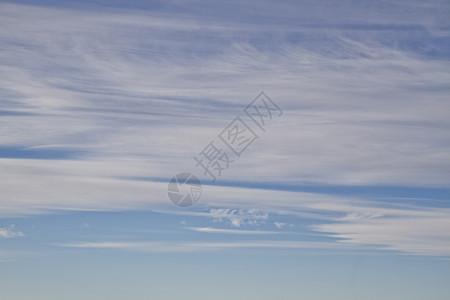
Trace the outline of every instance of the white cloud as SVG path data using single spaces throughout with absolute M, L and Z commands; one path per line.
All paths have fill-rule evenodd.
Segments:
M 224 220 L 228 220 L 233 226 L 238 227 L 242 225 L 247 225 L 258 226 L 265 223 L 268 218 L 268 213 L 264 211 L 257 209 L 252 208 L 250 209 L 212 209 L 208 212 L 214 219 L 215 221 L 220 222 Z
M 74 164 L 81 169 L 100 158 L 111 165 L 140 162 L 148 165 L 134 171 L 134 176 L 169 177 L 182 169 L 201 171 L 193 166 L 192 155 L 199 152 L 263 87 L 285 110 L 284 116 L 265 133 L 222 179 L 244 181 L 311 182 L 325 184 L 433 186 L 447 187 L 450 156 L 446 142 L 449 125 L 447 114 L 449 109 L 448 96 L 449 63 L 419 56 L 387 46 L 381 41 L 359 38 L 352 29 L 338 28 L 330 35 L 328 31 L 299 25 L 298 33 L 317 36 L 317 44 L 291 43 L 283 39 L 275 49 L 263 51 L 252 43 L 256 29 L 244 23 L 231 24 L 218 22 L 212 25 L 203 19 L 197 20 L 188 14 L 170 18 L 153 13 L 145 15 L 131 12 L 122 14 L 1 4 L 3 24 L 0 36 L 6 45 L 2 60 L 0 82 L 9 98 L 1 108 L 17 114 L 1 116 L 2 143 L 40 150 L 55 148 L 86 151 Z M 389 19 L 395 24 L 425 26 L 432 31 L 439 27 L 397 12 L 396 17 L 374 13 L 372 22 Z M 292 34 L 292 26 L 260 25 L 268 30 L 268 40 Z M 289 5 L 279 5 L 284 13 L 304 15 L 305 11 Z M 344 22 L 339 15 L 332 14 L 333 21 Z M 335 51 L 323 53 L 331 45 L 336 47 Z M 215 36 L 214 43 L 204 37 Z M 368 20 L 353 20 L 364 24 Z M 199 46 L 209 46 L 201 52 Z M 230 41 L 229 36 L 240 37 Z
M 373 201 L 357 197 L 340 197 L 310 193 L 263 190 L 252 189 L 215 187 L 208 191 L 206 195 L 210 200 L 207 205 L 222 204 L 223 208 L 209 209 L 205 212 L 199 211 L 167 211 L 165 212 L 186 216 L 210 218 L 219 221 L 228 221 L 232 225 L 228 217 L 236 215 L 236 210 L 227 207 L 236 207 L 239 203 L 240 207 L 252 207 L 259 205 L 268 216 L 263 219 L 275 218 L 279 215 L 292 217 L 300 220 L 306 218 L 315 224 L 308 227 L 314 232 L 330 239 L 339 244 L 350 244 L 366 246 L 379 250 L 391 250 L 402 253 L 441 256 L 450 256 L 450 234 L 447 229 L 450 228 L 450 212 L 448 208 L 423 206 L 410 203 L 405 204 L 391 203 L 379 200 Z M 309 232 L 299 231 L 299 233 L 309 234 Z M 281 226 L 280 222 L 273 223 Z
M 286 223 L 276 221 L 275 223 L 274 221 L 274 225 L 279 229 L 280 229 L 286 225 Z
M 25 237 L 25 233 L 24 235 L 22 232 L 15 229 L 15 225 L 14 224 L 7 227 L 0 227 L 0 238 L 4 238 L 5 239 L 10 238 L 21 237 Z
M 231 249 L 257 248 L 262 249 L 320 249 L 339 249 L 343 250 L 356 249 L 364 249 L 364 247 L 355 245 L 348 245 L 323 242 L 308 242 L 286 241 L 276 241 L 265 240 L 261 241 L 251 241 L 247 242 L 243 241 L 229 242 L 167 242 L 163 241 L 153 242 L 113 242 L 109 241 L 95 242 L 77 242 L 56 244 L 56 246 L 72 248 L 86 248 L 109 249 L 117 249 L 147 252 L 194 252 L 217 251 Z
M 417 211 L 397 210 L 393 209 L 384 217 L 371 217 L 344 218 L 332 223 L 326 224 L 316 225 L 312 227 L 316 231 L 325 233 L 331 237 L 335 238 L 339 238 L 341 243 L 352 244 L 371 245 L 376 249 L 393 250 L 411 254 L 442 256 L 450 256 L 450 236 L 448 230 L 450 227 L 449 209 L 422 211 Z
M 98 161 L 86 162 L 82 163 L 75 161 L 8 159 L 0 159 L 2 163 L 0 169 L 8 167 L 9 172 L 0 172 L 2 191 L 0 217 L 14 216 L 26 214 L 47 213 L 51 210 L 103 210 L 107 211 L 132 209 L 169 204 L 166 193 L 167 184 L 165 183 L 117 178 L 121 175 L 126 177 L 128 171 L 136 167 L 135 162 L 131 161 L 127 164 L 123 162 L 117 164 Z
M 236 234 L 251 235 L 256 234 L 254 235 L 269 234 L 277 234 L 281 232 L 274 231 L 256 230 L 252 230 L 232 229 L 212 228 L 210 227 L 188 227 L 187 229 L 194 231 L 208 233 L 232 234 Z
M 340 10 L 327 10 L 310 26 L 295 23 L 322 7 L 320 3 L 301 6 L 282 4 L 273 11 L 259 5 L 256 13 L 264 15 L 265 21 L 282 13 L 288 24 L 260 24 L 259 30 L 245 22 L 229 24 L 225 16 L 206 15 L 198 20 L 182 10 L 172 17 L 155 13 L 144 14 L 132 11 L 123 14 L 0 3 L 0 37 L 3 47 L 0 57 L 1 144 L 36 151 L 56 150 L 81 152 L 76 158 L 53 160 L 0 158 L 0 217 L 45 213 L 51 210 L 120 210 L 141 208 L 170 210 L 166 192 L 167 183 L 135 178 L 168 178 L 181 171 L 202 172 L 195 168 L 192 157 L 223 129 L 262 88 L 284 109 L 285 114 L 254 143 L 221 179 L 236 182 L 297 184 L 305 182 L 314 184 L 425 187 L 449 187 L 450 155 L 448 144 L 450 102 L 448 98 L 450 71 L 448 60 L 423 56 L 414 49 L 389 46 L 390 40 L 376 26 L 388 29 L 393 41 L 403 33 L 392 30 L 399 26 L 421 29 L 429 37 L 448 37 L 446 10 L 436 5 L 415 3 L 399 5 L 375 3 L 369 13 L 362 4 L 355 5 L 351 18 Z M 188 211 L 184 213 L 230 223 L 233 227 L 266 223 L 270 212 L 310 218 L 318 222 L 313 229 L 324 234 L 345 239 L 347 243 L 377 245 L 383 248 L 423 254 L 448 254 L 448 210 L 428 207 L 402 208 L 383 207 L 367 200 L 309 193 L 206 186 L 199 207 L 219 207 L 198 212 Z M 245 15 L 253 6 L 239 2 L 236 12 Z M 266 47 L 253 43 L 260 38 L 275 46 Z M 374 35 L 367 34 L 359 25 L 371 26 Z M 297 35 L 310 42 L 289 42 Z M 404 7 L 422 7 L 405 15 Z M 3 236 L 11 235 L 11 228 L 2 228 Z

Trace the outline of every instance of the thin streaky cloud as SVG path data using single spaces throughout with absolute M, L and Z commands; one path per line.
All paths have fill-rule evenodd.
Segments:
M 230 2 L 237 10 L 232 19 L 211 10 L 211 4 L 201 2 L 172 4 L 179 9 L 172 13 L 129 10 L 119 13 L 113 9 L 102 11 L 0 3 L 0 38 L 2 46 L 0 70 L 1 102 L 0 135 L 3 153 L 16 149 L 43 151 L 56 149 L 63 159 L 0 158 L 0 218 L 70 210 L 89 211 L 157 210 L 177 215 L 167 202 L 166 184 L 137 178 L 169 178 L 181 171 L 202 172 L 195 168 L 192 159 L 262 88 L 284 109 L 284 114 L 222 179 L 226 181 L 280 184 L 317 184 L 323 186 L 363 186 L 449 189 L 450 157 L 448 138 L 450 104 L 448 100 L 450 71 L 445 44 L 448 40 L 448 5 L 432 3 L 373 3 L 370 12 L 360 2 L 352 4 L 352 15 L 324 8 L 324 2 L 301 6 L 282 2 L 272 10 L 255 2 Z M 266 216 L 276 214 L 312 221 L 311 230 L 319 234 L 338 236 L 351 242 L 374 245 L 380 244 L 413 253 L 447 253 L 447 233 L 439 228 L 446 228 L 449 210 L 425 204 L 397 207 L 361 197 L 205 185 L 204 195 L 197 211 L 186 211 L 186 216 L 203 217 L 229 225 L 234 228 L 274 222 Z M 409 220 L 416 233 L 405 233 L 404 220 Z M 259 207 L 264 214 L 239 213 Z M 426 236 L 429 247 L 424 249 L 417 243 Z M 212 12 L 199 17 L 193 7 Z M 67 160 L 63 154 L 76 151 L 77 155 Z M 429 225 L 430 231 L 424 233 L 418 224 Z M 247 19 L 255 14 L 265 18 Z
M 209 227 L 186 227 L 186 229 L 198 232 L 209 233 L 230 234 L 254 235 L 275 234 L 291 233 L 292 232 L 277 231 L 255 230 L 232 229 L 215 228 Z
M 262 240 L 264 241 L 240 242 L 164 242 L 160 241 L 156 242 L 113 242 L 109 241 L 99 242 L 78 242 L 55 244 L 55 246 L 69 248 L 81 248 L 104 249 L 113 249 L 148 252 L 195 252 L 199 251 L 203 252 L 214 251 L 218 251 L 230 249 L 243 249 L 247 248 L 274 249 L 333 249 L 350 250 L 365 249 L 365 247 L 354 245 L 339 244 L 323 242 L 307 242 L 281 241 Z

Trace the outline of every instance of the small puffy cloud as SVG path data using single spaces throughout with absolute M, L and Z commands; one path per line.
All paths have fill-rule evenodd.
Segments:
M 222 222 L 223 220 L 227 220 L 235 227 L 239 227 L 242 225 L 247 225 L 258 226 L 265 223 L 268 218 L 268 213 L 257 209 L 211 209 L 210 212 L 216 222 Z
M 277 227 L 279 229 L 280 229 L 286 225 L 286 223 L 284 223 L 276 221 L 274 224 L 276 228 Z
M 22 232 L 15 229 L 15 225 L 13 224 L 8 227 L 0 227 L 0 238 L 6 238 L 23 237 L 25 236 Z

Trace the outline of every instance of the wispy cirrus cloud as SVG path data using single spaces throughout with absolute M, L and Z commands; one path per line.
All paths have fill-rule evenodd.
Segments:
M 277 47 L 255 44 L 254 40 L 261 34 L 243 21 L 232 25 L 221 19 L 212 26 L 205 26 L 207 20 L 194 18 L 180 10 L 176 18 L 169 19 L 156 13 L 142 14 L 130 11 L 125 14 L 2 4 L 4 25 L 0 35 L 7 46 L 3 54 L 2 86 L 6 87 L 2 107 L 6 114 L 1 118 L 3 144 L 33 148 L 48 145 L 68 151 L 75 150 L 85 151 L 77 156 L 80 168 L 100 158 L 111 163 L 135 158 L 152 164 L 152 168 L 142 167 L 148 177 L 171 177 L 175 166 L 192 169 L 190 158 L 234 116 L 263 86 L 287 111 L 282 120 L 268 132 L 267 138 L 259 140 L 243 162 L 235 166 L 229 179 L 263 181 L 319 182 L 323 184 L 366 185 L 447 186 L 449 169 L 446 136 L 448 126 L 448 61 L 419 55 L 413 47 L 402 49 L 391 47 L 376 33 L 388 29 L 394 36 L 403 37 L 404 31 L 386 25 L 370 28 L 334 27 L 333 31 L 305 24 L 261 25 L 269 30 L 265 40 L 277 42 Z M 433 29 L 432 23 L 401 15 L 396 7 L 389 11 L 398 13 L 387 18 L 393 23 Z M 386 16 L 374 13 L 370 22 L 377 24 L 377 17 L 386 22 Z M 307 13 L 302 9 L 283 6 L 286 12 Z M 330 23 L 343 21 L 339 15 L 331 15 Z M 336 47 L 334 53 L 324 52 L 331 45 Z M 308 42 L 313 35 L 316 43 L 302 42 L 302 35 Z M 215 39 L 206 43 L 205 38 L 215 35 Z M 361 39 L 363 34 L 370 34 L 371 39 Z M 260 13 L 271 14 L 262 7 Z M 199 52 L 199 45 L 208 47 Z M 292 34 L 300 36 L 293 40 Z
M 263 189 L 264 184 L 356 186 L 387 186 L 449 188 L 450 156 L 448 137 L 450 103 L 448 99 L 450 77 L 448 55 L 448 3 L 397 2 L 374 3 L 370 11 L 355 1 L 351 15 L 335 4 L 312 3 L 300 6 L 285 2 L 273 9 L 251 2 L 231 2 L 233 21 L 227 14 L 205 13 L 200 19 L 193 9 L 211 13 L 210 4 L 201 1 L 189 4 L 173 3 L 178 9 L 170 16 L 163 11 L 118 13 L 113 9 L 101 12 L 81 9 L 0 4 L 0 37 L 3 46 L 0 56 L 0 133 L 2 154 L 14 149 L 15 157 L 0 157 L 0 217 L 45 213 L 54 210 L 120 210 L 142 208 L 168 210 L 165 180 L 181 171 L 201 172 L 191 159 L 263 88 L 286 112 L 222 179 L 229 182 L 258 184 L 257 188 L 246 188 L 206 186 L 199 211 L 184 212 L 224 222 L 234 228 L 264 224 L 272 213 L 285 214 L 316 221 L 311 230 L 356 244 L 368 244 L 412 253 L 435 254 L 447 253 L 447 209 L 423 206 L 395 208 L 385 203 L 380 205 L 368 198 Z M 41 151 L 50 154 L 23 158 L 26 152 Z M 415 229 L 407 234 L 405 222 L 410 222 Z M 416 224 L 428 224 L 426 233 Z M 320 10 L 327 4 L 337 9 Z M 420 246 L 423 239 L 429 246 Z
M 187 229 L 198 232 L 209 233 L 230 234 L 252 235 L 276 234 L 279 234 L 284 232 L 275 231 L 257 230 L 230 229 L 218 228 L 204 227 L 187 227 Z
M 319 242 L 305 242 L 281 241 L 261 240 L 263 241 L 241 242 L 242 241 L 234 242 L 112 242 L 108 241 L 102 242 L 79 242 L 56 244 L 56 246 L 70 248 L 110 249 L 114 249 L 147 252 L 195 252 L 199 251 L 203 252 L 227 250 L 232 249 L 253 249 L 257 248 L 262 249 L 332 249 L 362 249 L 362 247 L 348 245 Z
M 331 237 L 341 239 L 340 242 L 348 244 L 372 245 L 376 248 L 381 249 L 399 251 L 410 254 L 441 256 L 448 256 L 450 253 L 450 237 L 448 233 L 448 228 L 450 228 L 449 212 L 448 208 L 441 211 L 437 210 L 423 211 L 399 211 L 393 210 L 385 216 L 373 216 L 354 218 L 345 218 L 332 223 L 312 226 L 313 230 L 327 234 Z

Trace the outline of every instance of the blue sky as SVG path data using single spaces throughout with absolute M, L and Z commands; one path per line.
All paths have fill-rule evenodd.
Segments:
M 0 1 L 0 299 L 27 299 L 274 299 L 445 299 L 449 297 L 450 257 L 450 32 L 450 3 L 443 1 Z M 239 157 L 229 152 L 234 163 L 213 183 L 193 159 L 213 140 L 220 146 L 220 133 L 238 116 L 259 136 Z M 202 182 L 202 196 L 196 205 L 186 208 L 175 207 L 168 198 L 167 185 L 172 176 L 182 172 L 194 173 Z M 247 117 L 243 110 L 262 90 L 284 111 L 262 130 Z

